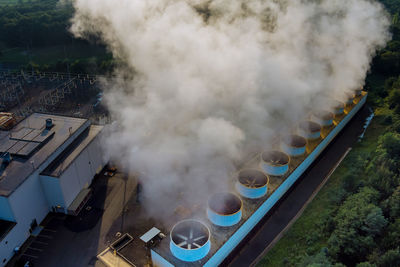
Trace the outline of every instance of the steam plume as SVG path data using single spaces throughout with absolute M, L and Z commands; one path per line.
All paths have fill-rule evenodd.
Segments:
M 178 199 L 189 206 L 210 193 L 228 189 L 227 179 L 236 168 L 235 163 L 251 151 L 264 149 L 273 146 L 273 137 L 296 123 L 311 108 L 327 108 L 320 96 L 329 95 L 342 100 L 345 91 L 358 89 L 362 86 L 374 52 L 390 39 L 388 32 L 389 20 L 381 5 L 371 0 L 161 0 L 74 0 L 75 14 L 71 30 L 77 37 L 99 36 L 122 63 L 116 70 L 116 78 L 105 82 L 107 105 L 118 124 L 104 143 L 111 156 L 130 168 L 142 174 L 145 192 L 149 197 L 146 201 L 158 215 L 175 206 Z

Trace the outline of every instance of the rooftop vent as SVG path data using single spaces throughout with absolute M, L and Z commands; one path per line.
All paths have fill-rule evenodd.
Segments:
M 238 180 L 236 184 L 236 188 L 239 193 L 244 197 L 252 199 L 263 197 L 267 193 L 268 187 L 268 177 L 262 172 L 255 169 L 246 169 L 239 172 L 238 176 Z
M 267 151 L 263 153 L 262 153 L 261 157 L 262 159 L 261 163 L 261 167 L 268 175 L 277 176 L 281 176 L 285 174 L 286 174 L 289 169 L 289 160 L 290 160 L 289 156 L 285 153 L 280 151 L 274 150 L 272 151 Z
M 218 226 L 222 226 L 227 227 L 232 226 L 236 224 L 241 220 L 242 214 L 242 201 L 239 197 L 232 193 L 217 193 L 210 198 L 208 202 L 207 214 L 210 221 L 214 224 Z
M 290 135 L 283 138 L 282 146 L 282 150 L 290 156 L 300 156 L 304 154 L 306 150 L 306 139 L 298 135 Z
M 196 220 L 185 220 L 177 223 L 172 229 L 170 235 L 170 250 L 173 255 L 177 258 L 183 261 L 190 262 L 198 261 L 206 256 L 210 250 L 211 246 L 210 237 L 210 232 L 208 228 L 202 223 Z
M 53 122 L 51 118 L 47 118 L 46 121 L 45 125 L 47 130 L 48 129 L 49 129 L 53 127 Z

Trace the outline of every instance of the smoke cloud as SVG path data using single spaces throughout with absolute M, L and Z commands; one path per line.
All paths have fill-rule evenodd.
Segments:
M 75 36 L 85 38 L 92 35 L 100 37 L 121 64 L 115 71 L 115 78 L 104 81 L 105 97 L 109 110 L 117 122 L 104 144 L 111 157 L 141 174 L 146 204 L 154 215 L 166 216 L 166 212 L 180 205 L 191 207 L 203 201 L 211 193 L 230 189 L 229 178 L 237 167 L 237 163 L 251 153 L 275 146 L 274 137 L 291 128 L 312 109 L 330 108 L 321 100 L 328 95 L 343 100 L 346 91 L 358 89 L 362 86 L 375 51 L 384 46 L 390 37 L 388 32 L 389 20 L 382 6 L 375 1 L 369 0 L 179 0 L 74 0 L 75 13 L 71 29 Z

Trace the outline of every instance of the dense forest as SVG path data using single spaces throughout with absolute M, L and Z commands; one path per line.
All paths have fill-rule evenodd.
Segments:
M 39 1 L 16 1 L 6 4 L 0 2 L 0 63 L 6 63 L 14 67 L 47 71 L 103 73 L 111 70 L 113 65 L 111 56 L 101 44 L 94 39 L 90 42 L 74 38 L 68 30 L 73 12 L 73 8 L 68 1 L 48 0 L 41 0 Z
M 72 36 L 66 30 L 73 12 L 72 6 L 66 4 L 62 5 L 57 5 L 57 0 L 49 1 L 27 2 L 11 5 L 5 5 L 0 8 L 0 42 L 9 47 L 32 47 L 45 46 L 57 44 L 63 44 L 71 42 Z

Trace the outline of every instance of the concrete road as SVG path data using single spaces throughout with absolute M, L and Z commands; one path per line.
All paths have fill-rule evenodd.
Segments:
M 353 144 L 357 142 L 359 135 L 362 133 L 365 120 L 370 113 L 368 107 L 364 106 L 325 150 L 313 164 L 279 202 L 264 218 L 255 228 L 231 254 L 222 265 L 237 266 L 251 266 L 256 264 L 262 257 L 267 252 L 266 248 L 270 248 L 271 243 L 277 241 L 276 238 L 295 217 L 307 202 L 320 185 L 343 156 Z

